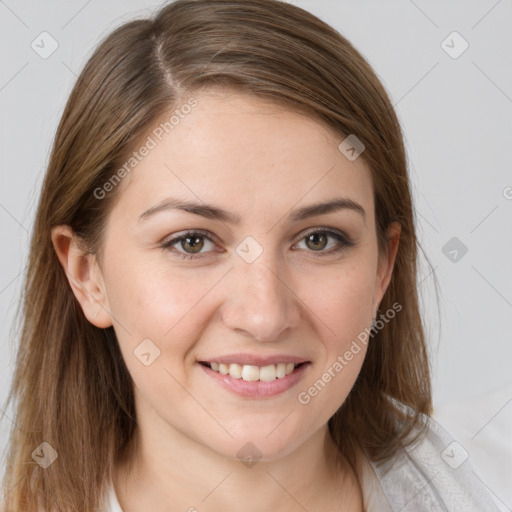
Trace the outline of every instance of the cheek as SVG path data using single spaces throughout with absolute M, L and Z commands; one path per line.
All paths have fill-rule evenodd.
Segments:
M 370 323 L 372 314 L 371 309 L 374 285 L 374 280 L 368 266 L 363 265 L 351 267 L 345 271 L 331 275 L 328 286 L 323 289 L 317 287 L 315 293 L 309 295 L 307 303 L 310 310 L 315 313 L 310 316 L 316 318 L 315 331 L 320 334 L 323 350 L 318 353 L 318 360 L 312 368 L 311 374 L 298 391 L 297 400 L 301 407 L 320 422 L 326 422 L 344 402 L 358 376 L 367 351 L 369 321 Z
M 367 327 L 373 313 L 372 306 L 375 282 L 375 275 L 372 271 L 371 265 L 364 261 L 356 265 L 348 266 L 336 272 L 332 272 L 323 279 L 311 279 L 308 283 L 304 283 L 310 291 L 305 296 L 307 305 L 319 322 L 319 326 L 323 325 L 322 331 L 327 333 L 325 338 L 330 348 L 341 350 L 345 345 Z
M 105 264 L 107 278 L 105 282 L 108 292 L 109 307 L 114 320 L 115 330 L 129 367 L 129 360 L 133 358 L 133 351 L 144 339 L 150 339 L 161 352 L 160 362 L 182 359 L 193 344 L 208 317 L 209 312 L 205 308 L 208 301 L 204 300 L 223 276 L 219 270 L 206 272 L 199 269 L 193 270 L 176 267 L 157 258 L 152 258 L 156 263 L 141 259 L 131 261 L 129 256 L 109 259 Z

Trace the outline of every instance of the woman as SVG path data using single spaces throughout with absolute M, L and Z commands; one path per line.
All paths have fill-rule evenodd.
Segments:
M 430 420 L 431 396 L 427 354 L 416 289 L 417 241 L 401 130 L 386 93 L 366 61 L 341 35 L 306 11 L 274 0 L 179 0 L 162 8 L 155 18 L 127 23 L 108 36 L 90 59 L 74 87 L 59 126 L 41 196 L 31 249 L 24 305 L 24 323 L 12 392 L 18 410 L 7 467 L 5 510 L 41 511 L 112 510 L 134 511 L 329 510 L 373 511 L 495 510 L 466 461 L 456 465 L 456 448 L 443 430 Z

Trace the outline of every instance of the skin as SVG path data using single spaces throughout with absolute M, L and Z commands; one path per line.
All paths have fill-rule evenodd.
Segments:
M 347 350 L 357 335 L 369 327 L 390 280 L 400 235 L 400 225 L 390 225 L 388 253 L 378 255 L 371 173 L 362 157 L 350 162 L 337 148 L 344 136 L 311 117 L 242 93 L 217 89 L 194 94 L 199 104 L 146 156 L 123 182 L 105 229 L 104 243 L 99 255 L 84 255 L 70 227 L 61 225 L 52 231 L 54 246 L 88 321 L 101 328 L 113 325 L 134 384 L 138 426 L 139 452 L 130 473 L 126 464 L 119 465 L 113 482 L 123 511 L 150 510 L 246 511 L 267 510 L 362 510 L 361 490 L 355 472 L 336 451 L 326 423 L 345 400 L 361 368 L 365 353 L 364 347 L 336 377 L 305 406 L 297 401 L 298 393 L 306 390 Z M 223 388 L 204 372 L 198 362 L 233 353 L 296 355 L 310 361 L 298 384 L 274 397 L 243 398 Z M 170 196 L 212 204 L 241 216 L 239 226 L 178 210 L 166 210 L 140 221 L 141 214 Z M 364 207 L 365 217 L 350 208 L 322 214 L 296 222 L 288 217 L 295 209 L 339 197 L 349 198 Z M 162 250 L 161 243 L 189 229 L 207 230 L 213 240 L 201 239 L 204 258 L 185 260 L 175 254 L 193 252 L 186 243 Z M 355 244 L 339 252 L 328 252 L 343 243 L 330 235 L 314 245 L 303 234 L 311 228 L 329 228 L 346 234 Z M 160 349 L 160 356 L 147 367 L 132 353 L 143 339 L 149 339 Z M 264 250 L 254 262 L 248 264 L 235 250 L 250 235 Z M 249 441 L 263 457 L 250 468 L 241 463 L 236 454 Z

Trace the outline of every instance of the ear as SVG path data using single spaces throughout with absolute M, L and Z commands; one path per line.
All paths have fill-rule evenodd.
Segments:
M 84 250 L 79 238 L 68 225 L 61 225 L 53 228 L 51 232 L 52 241 L 59 260 L 65 272 L 72 290 L 89 322 L 100 328 L 106 328 L 113 325 L 111 317 L 102 273 L 95 255 L 91 254 Z
M 373 311 L 376 311 L 386 291 L 391 279 L 399 243 L 399 241 L 401 230 L 401 225 L 397 222 L 392 222 L 388 228 L 386 235 L 387 244 L 386 249 L 379 257 L 374 297 L 375 301 Z

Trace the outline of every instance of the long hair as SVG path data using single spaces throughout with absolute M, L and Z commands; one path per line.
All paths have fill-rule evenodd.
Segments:
M 50 232 L 56 225 L 70 225 L 93 254 L 101 249 L 103 228 L 120 186 L 100 200 L 94 192 L 104 185 L 162 116 L 205 87 L 228 87 L 307 112 L 337 130 L 341 138 L 353 133 L 366 146 L 363 157 L 371 168 L 379 252 L 386 251 L 386 229 L 394 220 L 401 224 L 400 242 L 391 281 L 379 307 L 382 312 L 401 306 L 400 312 L 372 337 L 359 377 L 343 405 L 329 421 L 330 430 L 341 452 L 352 458 L 356 446 L 363 448 L 375 462 L 387 460 L 421 422 L 420 415 L 431 413 L 431 394 L 428 359 L 417 291 L 417 266 L 418 246 L 402 131 L 387 93 L 369 64 L 343 36 L 307 11 L 277 0 L 178 0 L 162 7 L 154 17 L 125 23 L 105 38 L 89 59 L 76 82 L 59 123 L 41 193 L 32 238 L 22 305 L 21 334 L 9 403 L 15 403 L 15 426 L 11 433 L 4 485 L 6 511 L 86 511 L 99 509 L 117 461 L 134 454 L 135 410 L 131 377 L 125 365 L 113 328 L 100 329 L 88 322 L 74 296 L 53 247 Z M 51 454 L 51 446 L 59 458 L 46 469 L 36 462 L 37 449 Z

